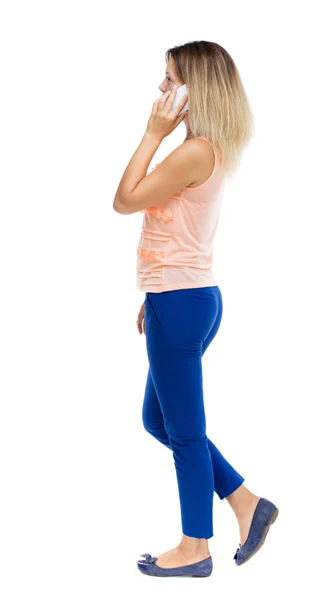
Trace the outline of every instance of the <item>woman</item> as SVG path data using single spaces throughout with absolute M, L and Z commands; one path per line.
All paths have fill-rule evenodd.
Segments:
M 202 356 L 218 331 L 222 316 L 222 296 L 212 270 L 213 242 L 218 223 L 224 180 L 234 171 L 243 148 L 250 139 L 253 125 L 252 114 L 236 66 L 227 51 L 216 43 L 201 41 L 188 43 L 168 50 L 166 54 L 167 68 L 165 78 L 159 87 L 163 95 L 154 102 L 147 129 L 120 182 L 114 201 L 114 209 L 121 214 L 144 213 L 142 229 L 137 252 L 137 288 L 145 293 L 145 299 L 138 316 L 137 326 L 140 334 L 144 331 L 149 364 L 142 414 L 145 429 L 173 452 L 181 507 L 182 539 L 176 547 L 155 557 L 145 552 L 136 565 L 145 574 L 160 576 L 182 575 L 209 576 L 212 571 L 212 560 L 207 540 L 213 536 L 212 510 L 214 490 L 222 501 L 225 497 L 238 519 L 240 542 L 234 557 L 237 565 L 243 564 L 261 547 L 270 526 L 278 516 L 278 509 L 273 503 L 252 493 L 243 483 L 245 479 L 229 463 L 206 435 L 202 377 Z M 173 131 L 182 120 L 186 127 L 186 137 L 183 143 L 146 175 L 151 160 L 163 139 Z M 185 83 L 188 91 L 176 109 L 172 110 L 176 89 Z M 190 110 L 180 113 L 188 100 Z

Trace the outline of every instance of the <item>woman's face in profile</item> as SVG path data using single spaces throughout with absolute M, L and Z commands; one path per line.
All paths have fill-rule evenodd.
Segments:
M 178 78 L 175 73 L 174 64 L 172 58 L 170 58 L 168 64 L 167 62 L 165 78 L 164 79 L 160 85 L 159 88 L 162 93 L 166 93 L 168 91 L 172 91 L 174 85 L 178 85 L 176 86 L 179 87 L 184 84 Z

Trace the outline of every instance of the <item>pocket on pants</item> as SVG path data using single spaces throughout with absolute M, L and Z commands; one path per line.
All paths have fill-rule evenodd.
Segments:
M 149 308 L 154 316 L 154 317 L 160 326 L 162 327 L 161 317 L 160 315 L 159 308 L 153 304 L 153 300 L 149 297 L 149 293 L 146 294 L 145 303 L 147 303 Z

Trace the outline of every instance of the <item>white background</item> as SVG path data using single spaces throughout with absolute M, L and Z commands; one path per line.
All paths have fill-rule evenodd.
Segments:
M 271 2 L 114 3 L 109 6 L 99 1 L 10 2 L 2 1 L 0 14 L 1 92 L 0 338 L 1 350 L 0 479 L 0 599 L 44 599 L 160 598 L 188 597 L 256 599 L 291 596 L 310 585 L 311 493 L 311 160 L 311 50 L 308 2 Z M 262 550 L 239 569 L 232 560 L 239 541 L 238 525 L 231 507 L 214 495 L 214 535 L 208 543 L 214 562 L 214 573 L 209 579 L 143 577 L 135 565 L 142 552 L 158 555 L 176 546 L 181 538 L 180 512 L 172 453 L 143 430 L 141 412 L 148 365 L 144 337 L 138 334 L 135 319 L 145 295 L 135 289 L 136 251 L 143 214 L 121 215 L 112 210 L 114 195 L 125 168 L 141 140 L 155 99 L 161 95 L 158 88 L 165 75 L 165 49 L 193 40 L 216 41 L 227 49 L 236 63 L 253 110 L 256 133 L 242 159 L 238 173 L 226 190 L 214 251 L 214 272 L 223 296 L 224 310 L 221 327 L 203 359 L 207 434 L 242 475 L 249 490 L 274 502 L 281 510 Z M 161 145 L 151 162 L 159 162 L 185 139 L 183 122 Z

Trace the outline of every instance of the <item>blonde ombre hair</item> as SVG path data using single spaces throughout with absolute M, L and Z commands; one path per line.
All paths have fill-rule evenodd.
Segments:
M 229 178 L 233 175 L 239 164 L 242 152 L 254 134 L 254 124 L 253 115 L 237 68 L 232 58 L 224 48 L 215 42 L 201 41 L 194 41 L 178 46 L 174 46 L 166 51 L 166 61 L 172 58 L 178 78 L 186 84 L 188 89 L 188 117 L 190 130 L 194 137 L 203 136 L 209 140 L 220 159 L 223 174 Z

